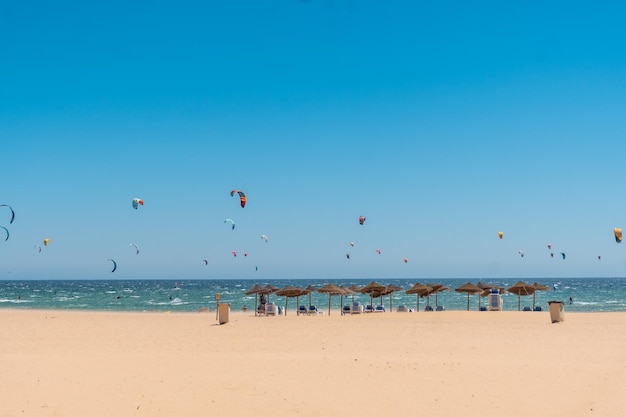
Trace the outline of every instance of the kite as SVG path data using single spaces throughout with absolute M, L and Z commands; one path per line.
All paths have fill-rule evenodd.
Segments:
M 403 259 L 404 263 L 408 263 L 408 258 L 405 258 Z
M 381 254 L 381 250 L 377 248 L 376 250 L 377 254 Z
M 203 262 L 204 260 L 205 265 L 208 265 L 208 260 L 204 259 Z
M 359 219 L 359 224 L 362 225 L 363 225 L 365 220 L 366 220 L 366 217 L 364 216 L 360 216 Z
M 228 218 L 224 220 L 224 223 L 230 223 L 231 225 L 231 230 L 234 230 L 235 226 L 235 224 L 234 220 L 233 220 L 229 218 Z
M 562 252 L 561 253 L 562 259 L 566 259 L 566 254 Z
M 230 253 L 232 253 L 235 258 L 237 256 L 237 252 L 234 250 Z
M 348 243 L 350 244 L 349 245 L 353 247 L 354 246 L 354 242 L 352 241 Z
M 4 229 L 5 233 L 6 231 L 6 236 L 5 240 L 6 242 L 9 238 L 9 233 L 8 229 L 2 226 L 0 226 L 1 229 Z
M 264 234 L 263 233 L 260 237 L 267 243 L 268 241 L 268 236 Z
M 239 195 L 240 199 L 240 204 L 242 208 L 244 208 L 246 204 L 246 197 L 244 193 L 242 191 L 232 189 L 229 195 L 234 196 L 236 192 Z
M 518 252 L 521 257 L 523 258 L 524 256 L 524 252 L 520 250 Z
M 551 243 L 548 243 L 547 246 L 548 249 L 551 249 L 552 246 Z
M 622 239 L 622 229 L 620 228 L 614 228 L 614 232 L 615 240 L 617 243 L 621 243 Z
M 135 248 L 136 252 L 137 256 L 138 255 L 140 251 L 138 247 L 135 243 L 132 243 L 128 246 L 131 246 Z
M 138 205 L 142 205 L 143 207 L 144 203 L 143 200 L 139 198 L 133 198 L 132 203 L 132 205 L 134 209 L 138 209 Z
M 44 238 L 43 240 L 44 246 L 46 246 L 47 247 L 49 242 L 52 240 L 49 238 Z
M 350 259 L 350 254 L 348 253 L 346 253 L 346 258 L 349 259 Z
M 15 216 L 15 215 L 14 211 L 12 207 L 6 204 L 0 204 L 0 207 L 8 207 L 11 212 L 11 218 L 9 224 L 13 223 Z
M 499 231 L 498 234 L 499 239 L 503 239 L 503 232 L 501 231 Z
M 41 246 L 37 244 L 33 246 L 35 247 L 33 248 L 38 249 L 38 252 L 41 252 L 42 250 Z
M 112 259 L 107 259 L 107 260 L 112 262 L 113 264 L 113 270 L 112 268 L 111 273 L 115 272 L 115 271 L 117 268 L 117 263 Z

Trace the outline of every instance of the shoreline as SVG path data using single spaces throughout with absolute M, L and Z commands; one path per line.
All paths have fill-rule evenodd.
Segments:
M 549 312 L 493 312 L 461 311 L 367 314 L 341 316 L 338 312 L 316 316 L 255 317 L 253 312 L 231 312 L 229 324 L 217 325 L 214 313 L 176 312 L 134 312 L 0 309 L 0 367 L 0 389 L 10 401 L 0 404 L 0 415 L 50 416 L 55 415 L 118 416 L 195 416 L 205 414 L 221 416 L 248 416 L 263 410 L 277 417 L 351 414 L 370 415 L 384 412 L 393 415 L 415 414 L 480 417 L 543 415 L 556 416 L 622 416 L 626 399 L 616 394 L 626 387 L 623 377 L 626 366 L 626 312 L 564 312 L 565 321 L 551 324 Z

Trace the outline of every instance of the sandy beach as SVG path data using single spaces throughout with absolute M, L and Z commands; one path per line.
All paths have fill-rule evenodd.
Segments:
M 219 326 L 214 313 L 118 313 L 100 312 L 0 310 L 0 416 L 231 416 L 372 416 L 376 415 L 474 416 L 622 416 L 626 407 L 626 337 L 626 313 L 566 313 L 564 322 L 551 324 L 549 312 L 472 312 L 460 311 L 368 314 L 341 316 L 338 311 L 314 317 L 298 316 L 292 311 L 281 317 L 254 317 L 253 313 L 231 312 L 229 323 Z

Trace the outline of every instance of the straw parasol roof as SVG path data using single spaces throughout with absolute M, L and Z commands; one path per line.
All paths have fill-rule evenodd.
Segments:
M 428 295 L 429 296 L 434 293 L 436 298 L 435 302 L 435 306 L 438 306 L 438 293 L 441 292 L 450 290 L 451 289 L 443 284 L 428 284 L 428 286 L 432 288 Z
M 419 283 L 415 283 L 412 287 L 405 291 L 406 294 L 416 294 L 417 296 L 417 307 L 416 311 L 419 312 L 419 298 L 428 295 L 432 289 L 432 288 Z
M 330 316 L 331 302 L 331 296 L 334 295 L 338 295 L 343 294 L 343 290 L 334 284 L 333 283 L 329 283 L 324 286 L 318 289 L 317 291 L 323 293 L 328 293 L 329 298 L 328 309 L 328 313 Z
M 456 288 L 455 289 L 456 292 L 463 292 L 467 294 L 467 311 L 469 311 L 470 299 L 470 294 L 478 294 L 480 293 L 484 290 L 482 289 L 476 285 L 472 284 L 471 282 L 467 282 L 461 286 Z
M 536 282 L 535 281 L 532 285 L 534 286 L 536 290 L 533 293 L 533 310 L 535 309 L 536 293 L 536 291 L 547 291 L 551 288 L 547 286 Z
M 309 307 L 308 305 L 307 309 L 310 308 L 311 304 L 311 293 L 318 290 L 317 289 L 315 286 L 314 286 L 310 284 L 305 288 L 303 290 L 303 294 L 301 295 L 307 295 L 308 293 L 308 301 Z
M 537 290 L 533 285 L 526 283 L 522 281 L 518 281 L 517 283 L 507 289 L 508 292 L 518 295 L 518 312 L 521 308 L 521 295 L 532 295 Z
M 303 294 L 304 290 L 300 288 L 289 285 L 288 285 L 281 289 L 277 291 L 276 290 L 276 295 L 280 296 L 284 296 L 286 298 L 285 309 L 285 315 L 287 314 L 288 304 L 288 299 L 291 297 L 298 297 Z M 299 308 L 299 306 L 296 307 Z
M 389 296 L 389 311 L 391 312 L 393 311 L 392 300 L 392 293 L 397 291 L 401 291 L 404 289 L 403 288 L 397 285 L 393 284 L 389 284 L 386 289 L 385 291 L 385 295 L 388 294 Z
M 263 287 L 258 284 L 254 284 L 252 287 L 245 292 L 246 295 L 250 295 L 255 294 L 255 304 L 254 306 L 255 316 L 257 315 L 258 297 L 259 292 L 263 291 L 265 287 Z
M 372 299 L 381 295 L 381 293 L 385 291 L 386 287 L 385 285 L 372 281 L 360 290 L 361 293 L 370 295 L 370 304 L 373 304 Z

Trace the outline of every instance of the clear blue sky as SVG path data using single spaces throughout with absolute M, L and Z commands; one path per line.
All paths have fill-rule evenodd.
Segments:
M 129 2 L 27 1 L 8 0 L 0 3 L 0 145 L 2 150 L 0 202 L 13 206 L 17 219 L 8 225 L 9 212 L 0 207 L 0 223 L 12 233 L 8 241 L 0 241 L 0 271 L 6 279 L 75 278 L 394 278 L 626 276 L 626 247 L 613 241 L 613 227 L 626 227 L 624 158 L 626 147 L 626 7 L 616 2 L 444 2 L 319 0 Z M 229 192 L 236 187 L 249 196 L 244 210 Z M 47 236 L 53 240 L 40 254 L 33 248 Z M 137 196 L 146 204 L 135 211 L 130 203 Z M 118 270 L 111 275 L 109 257 L 117 260 Z M 236 220 L 235 231 L 223 222 L 225 217 Z M 359 214 L 368 217 L 363 227 L 358 224 Z M 136 256 L 131 242 L 141 247 Z M 548 241 L 556 257 L 549 257 Z

